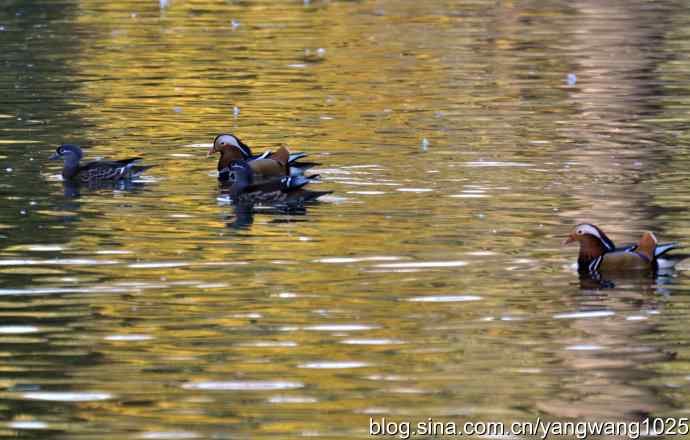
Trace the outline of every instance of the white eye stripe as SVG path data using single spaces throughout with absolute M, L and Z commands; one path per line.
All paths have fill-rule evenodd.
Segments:
M 231 135 L 221 135 L 216 141 L 217 144 L 221 146 L 228 145 L 235 146 L 233 147 L 240 148 L 238 143 L 235 137 Z
M 230 135 L 223 135 L 218 138 L 216 142 L 221 146 L 225 145 L 229 145 L 233 146 L 237 148 L 240 148 L 236 138 L 234 136 Z
M 596 237 L 603 246 L 610 251 L 614 250 L 615 246 L 607 236 L 606 238 L 600 230 L 594 226 L 590 224 L 582 224 L 578 225 L 575 231 L 577 235 L 590 235 Z
M 578 228 L 576 232 L 581 235 L 586 234 L 592 235 L 600 239 L 602 239 L 601 235 L 597 229 L 590 225 L 583 225 Z
M 240 147 L 239 143 L 238 143 L 236 138 L 232 136 L 229 136 L 230 139 L 229 144 L 237 148 L 241 148 Z
M 228 134 L 224 135 L 220 135 L 214 142 L 214 146 L 231 146 L 237 148 L 245 156 L 250 156 L 251 152 L 248 148 L 242 145 L 241 144 L 238 138 L 233 135 Z

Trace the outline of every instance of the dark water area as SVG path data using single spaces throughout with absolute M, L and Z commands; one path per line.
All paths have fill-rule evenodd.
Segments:
M 449 421 L 636 420 L 646 417 L 689 417 L 690 355 L 688 344 L 690 261 L 656 278 L 623 277 L 607 288 L 580 281 L 575 268 L 576 250 L 560 244 L 576 223 L 595 222 L 619 243 L 636 241 L 644 230 L 654 230 L 660 240 L 690 243 L 690 135 L 690 3 L 678 1 L 501 1 L 311 0 L 9 1 L 0 8 L 0 438 L 186 439 L 191 438 L 367 438 L 370 418 Z M 284 145 L 321 163 L 316 189 L 335 191 L 300 214 L 261 209 L 247 216 L 237 213 L 217 189 L 214 161 L 205 155 L 216 133 L 234 132 L 258 152 Z M 46 160 L 60 143 L 80 143 L 90 158 L 142 155 L 157 166 L 130 187 L 80 189 L 78 198 L 65 192 L 58 163 Z

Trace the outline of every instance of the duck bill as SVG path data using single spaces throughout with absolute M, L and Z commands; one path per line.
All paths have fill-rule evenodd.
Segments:
M 211 146 L 213 147 L 210 147 L 207 153 L 207 158 L 208 158 L 212 157 L 215 153 L 215 146 Z
M 576 241 L 576 239 L 573 234 L 568 235 L 562 243 L 563 247 L 564 246 L 568 245 Z
M 49 160 L 59 160 L 61 158 L 59 154 L 57 153 L 53 153 L 49 158 Z

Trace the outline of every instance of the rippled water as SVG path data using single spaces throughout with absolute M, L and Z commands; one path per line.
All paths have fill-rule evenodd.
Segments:
M 576 250 L 559 246 L 564 235 L 579 221 L 597 222 L 618 242 L 634 241 L 645 228 L 654 230 L 662 241 L 690 241 L 686 204 L 690 201 L 688 114 L 690 107 L 690 7 L 678 1 L 340 1 L 217 1 L 207 0 L 10 2 L 0 8 L 0 317 L 0 435 L 42 438 L 367 438 L 370 417 L 398 420 L 491 421 L 578 419 L 630 420 L 644 416 L 687 416 L 690 406 L 689 320 L 690 262 L 658 279 L 619 279 L 611 290 L 581 284 L 573 268 Z M 252 216 L 238 215 L 220 198 L 206 149 L 216 133 L 232 131 L 259 151 L 284 144 L 321 162 L 319 188 L 335 193 L 300 215 L 258 209 Z M 83 189 L 78 198 L 64 194 L 58 164 L 45 160 L 62 141 L 82 144 L 90 157 L 124 157 L 140 153 L 157 166 L 133 188 Z

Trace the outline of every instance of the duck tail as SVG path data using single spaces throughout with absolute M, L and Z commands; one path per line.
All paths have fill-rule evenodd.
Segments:
M 310 202 L 317 201 L 317 199 L 325 195 L 327 195 L 333 193 L 333 191 L 319 191 L 303 190 L 303 201 L 306 202 Z
M 298 152 L 296 153 L 290 153 L 288 157 L 288 164 L 292 164 L 299 159 L 307 156 L 307 154 L 303 152 Z
M 321 165 L 320 163 L 312 162 L 293 162 L 289 164 L 289 169 L 290 175 L 297 175 L 302 174 L 314 167 Z
M 155 164 L 151 164 L 153 165 L 135 165 L 130 167 L 130 173 L 132 177 L 136 177 L 143 173 L 145 171 L 158 165 Z
M 638 244 L 637 250 L 636 251 L 640 254 L 646 257 L 651 261 L 656 257 L 656 252 L 655 252 L 658 242 L 656 238 L 653 233 L 648 231 L 643 233 L 643 235 Z
M 143 157 L 133 157 L 124 159 L 120 160 L 118 160 L 116 161 L 122 165 L 127 165 L 132 164 L 138 161 L 143 160 Z
M 656 259 L 664 255 L 668 252 L 672 250 L 681 248 L 682 246 L 677 243 L 673 242 L 674 243 L 668 243 L 658 244 L 656 247 L 654 255 Z

